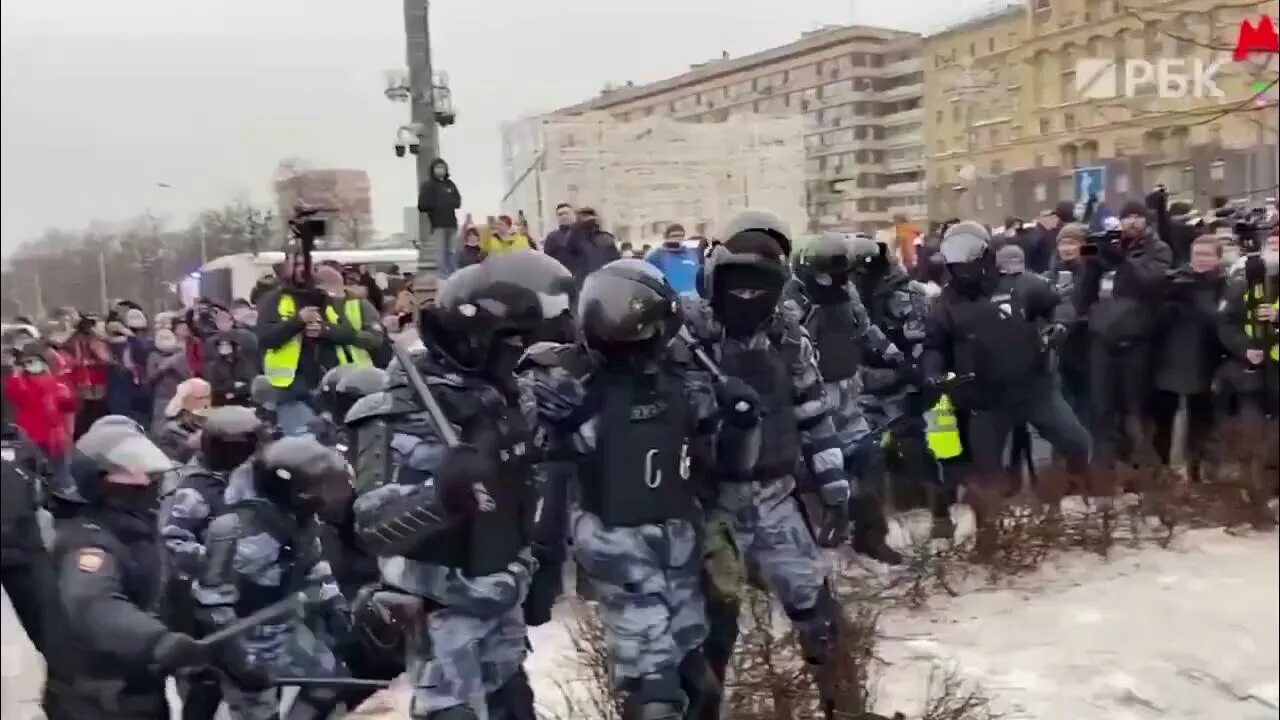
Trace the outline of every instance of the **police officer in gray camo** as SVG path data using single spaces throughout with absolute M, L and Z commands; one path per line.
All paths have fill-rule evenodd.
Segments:
M 832 417 L 845 459 L 845 467 L 852 485 L 850 513 L 853 520 L 852 545 L 855 551 L 890 565 L 900 565 L 903 557 L 885 543 L 888 530 L 880 492 L 885 479 L 884 457 L 880 442 L 864 416 L 859 401 L 862 385 L 860 375 L 864 355 L 875 357 L 888 365 L 899 365 L 904 358 L 902 353 L 870 319 L 852 282 L 852 264 L 850 241 L 838 233 L 824 233 L 808 244 L 794 259 L 796 274 L 788 284 L 783 303 L 784 312 L 801 323 L 809 332 L 816 349 L 819 367 L 828 397 L 832 402 Z
M 527 654 L 527 634 L 522 605 L 537 566 L 530 545 L 537 497 L 534 473 L 535 402 L 518 391 L 514 370 L 530 341 L 569 312 L 573 280 L 568 270 L 546 254 L 517 250 L 456 271 L 440 286 L 435 303 L 419 311 L 418 323 L 426 348 L 413 356 L 415 367 L 459 435 L 462 444 L 449 448 L 400 364 L 391 364 L 389 390 L 360 400 L 347 415 L 357 444 L 355 529 L 365 548 L 378 555 L 384 583 L 423 601 L 422 638 L 409 638 L 407 665 L 413 688 L 412 718 L 436 720 L 534 720 L 533 694 L 522 666 Z
M 573 549 L 599 603 L 616 688 L 625 698 L 623 720 L 676 720 L 698 716 L 718 702 L 718 685 L 700 650 L 706 635 L 705 602 L 699 587 L 702 569 L 701 513 L 692 477 L 743 476 L 754 467 L 759 444 L 757 394 L 735 377 L 716 388 L 709 374 L 673 352 L 670 343 L 682 325 L 677 294 L 657 268 L 642 260 L 624 259 L 611 262 L 584 279 L 576 318 L 582 343 L 571 345 L 540 344 L 529 351 L 519 373 L 522 386 L 531 388 L 550 447 L 565 448 L 575 462 L 575 505 L 571 521 Z
M 205 554 L 205 533 L 210 522 L 224 511 L 223 499 L 230 473 L 253 456 L 266 429 L 252 408 L 225 406 L 211 409 L 206 417 L 199 456 L 180 470 L 176 489 L 161 501 L 159 527 L 169 571 L 167 575 L 169 581 L 167 614 L 171 625 L 197 636 L 208 630 L 197 625 L 191 583 L 203 571 Z M 214 717 L 222 698 L 220 678 L 212 672 L 189 673 L 178 682 L 183 701 L 183 720 Z
M 791 242 L 784 224 L 770 213 L 747 211 L 735 218 L 721 235 L 725 243 L 708 258 L 702 284 L 705 300 L 692 298 L 684 308 L 693 333 L 727 375 L 745 380 L 760 396 L 762 444 L 754 469 L 744 477 L 718 477 L 716 496 L 708 508 L 709 602 L 711 629 L 704 652 L 721 678 L 736 639 L 739 598 L 727 581 L 724 544 L 716 539 L 727 530 L 728 551 L 741 553 L 781 602 L 797 632 L 803 654 L 822 680 L 822 668 L 832 643 L 838 608 L 831 594 L 817 543 L 796 496 L 795 468 L 803 458 L 808 470 L 802 477 L 820 495 L 824 509 L 818 540 L 829 546 L 844 542 L 848 521 L 849 484 L 813 347 L 805 328 L 780 312 L 779 304 L 786 279 Z
M 921 386 L 923 379 L 921 363 L 929 305 L 922 286 L 910 278 L 900 264 L 893 260 L 885 244 L 865 236 L 854 236 L 850 241 L 853 281 L 871 320 L 905 356 L 905 362 L 869 356 L 862 371 L 863 387 L 860 403 L 873 431 L 882 439 L 888 434 L 893 449 L 900 460 L 903 477 L 928 495 L 933 515 L 934 537 L 949 538 L 955 533 L 949 510 L 953 489 L 942 487 L 940 468 L 927 442 L 924 414 L 929 408 Z
M 204 565 L 192 588 L 201 622 L 212 631 L 300 593 L 304 602 L 293 612 L 223 643 L 232 657 L 224 659 L 224 695 L 233 720 L 266 720 L 277 717 L 281 695 L 270 683 L 279 677 L 344 678 L 350 675 L 333 650 L 351 630 L 348 607 L 320 550 L 317 514 L 326 514 L 350 501 L 349 466 L 340 454 L 305 436 L 282 438 L 265 447 L 252 461 L 232 471 L 223 500 L 225 510 L 207 527 Z M 337 687 L 302 687 L 289 712 L 288 720 L 316 720 L 327 717 L 342 701 Z

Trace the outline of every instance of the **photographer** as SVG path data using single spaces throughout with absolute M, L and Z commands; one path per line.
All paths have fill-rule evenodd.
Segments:
M 1186 461 L 1191 479 L 1198 480 L 1207 437 L 1213 428 L 1214 405 L 1210 390 L 1213 378 L 1222 361 L 1223 349 L 1217 335 L 1218 306 L 1222 296 L 1223 282 L 1220 270 L 1220 250 L 1216 237 L 1203 236 L 1190 243 L 1189 263 L 1170 272 L 1165 280 L 1159 316 L 1159 330 L 1155 339 L 1155 390 L 1151 404 L 1155 449 L 1164 465 L 1170 462 L 1174 423 L 1182 398 L 1186 398 L 1187 425 L 1186 438 Z
M 263 296 L 259 306 L 259 322 L 256 329 L 260 347 L 263 351 L 262 364 L 264 373 L 280 394 L 278 421 L 283 432 L 288 435 L 303 434 L 316 415 L 307 402 L 326 371 L 340 365 L 372 365 L 370 354 L 383 342 L 378 312 L 364 300 L 346 297 L 341 275 L 338 271 L 325 267 L 316 268 L 314 282 L 307 275 L 307 264 L 303 255 L 294 255 L 288 267 L 282 287 Z
M 1280 348 L 1277 344 L 1277 324 L 1280 320 L 1277 308 L 1277 295 L 1280 284 L 1280 242 L 1275 217 L 1268 218 L 1269 228 L 1256 228 L 1253 232 L 1267 235 L 1266 245 L 1260 253 L 1245 258 L 1243 273 L 1239 276 L 1233 273 L 1226 288 L 1219 317 L 1219 336 L 1231 358 L 1219 376 L 1219 390 L 1226 413 L 1233 411 L 1248 427 L 1260 427 L 1262 419 L 1275 417 L 1280 401 Z
M 1164 279 L 1171 266 L 1171 250 L 1148 226 L 1147 208 L 1139 201 L 1130 201 L 1121 209 L 1119 230 L 1093 234 L 1082 249 L 1083 275 L 1077 283 L 1075 302 L 1077 313 L 1087 318 L 1090 341 L 1089 376 L 1095 438 L 1094 460 L 1101 468 L 1110 469 L 1121 449 L 1126 457 L 1136 448 L 1142 434 L 1142 420 L 1150 386 L 1151 344 Z

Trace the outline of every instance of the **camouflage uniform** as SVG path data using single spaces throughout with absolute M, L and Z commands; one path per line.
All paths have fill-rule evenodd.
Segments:
M 406 664 L 414 689 L 410 715 L 415 718 L 429 718 L 451 708 L 468 707 L 479 718 L 504 719 L 503 701 L 493 698 L 493 693 L 508 692 L 512 680 L 523 678 L 523 663 L 527 655 L 527 634 L 521 605 L 537 565 L 527 546 L 501 571 L 472 577 L 455 568 L 401 556 L 380 556 L 379 566 L 384 584 L 426 600 L 427 610 L 420 637 L 408 642 Z M 380 523 L 383 509 L 412 496 L 428 501 L 438 495 L 433 476 L 448 450 L 408 384 L 404 373 L 395 362 L 388 371 L 391 390 L 362 398 L 346 418 L 357 430 L 357 445 L 362 456 L 377 444 L 364 436 L 382 422 L 389 437 L 388 479 L 368 481 L 363 461 L 357 463 L 357 497 L 354 507 L 356 530 L 363 533 Z M 415 356 L 419 370 L 452 419 L 458 421 L 464 406 L 489 415 L 468 415 L 469 421 L 459 422 L 462 439 L 498 421 L 490 410 L 508 406 L 502 391 L 474 375 L 458 371 L 433 354 L 419 352 Z M 531 400 L 516 410 L 533 426 L 533 404 Z
M 227 480 L 225 475 L 196 466 L 183 468 L 177 489 L 163 501 L 160 520 L 161 534 L 165 548 L 177 576 L 187 579 L 197 577 L 203 568 L 205 555 L 204 534 L 213 518 L 221 514 L 224 508 L 223 501 Z
M 819 548 L 795 495 L 796 481 L 794 470 L 769 477 L 759 477 L 749 482 L 718 484 L 709 512 L 708 542 L 714 542 L 717 527 L 725 527 L 731 531 L 731 542 L 777 596 L 792 619 L 809 616 L 824 594 L 826 577 Z M 709 305 L 700 299 L 689 299 L 684 302 L 685 316 L 698 339 L 708 346 L 714 360 L 723 364 L 725 356 L 742 349 L 781 353 L 789 369 L 795 423 L 798 427 L 803 459 L 809 471 L 804 476 L 820 486 L 842 484 L 847 488 L 840 442 L 832 423 L 830 409 L 807 330 L 780 312 L 744 343 L 723 335 Z
M 918 363 L 925 334 L 925 320 L 929 311 L 928 298 L 919 284 L 909 279 L 901 268 L 895 265 L 868 296 L 863 299 L 869 318 L 907 357 L 912 365 Z M 924 410 L 910 398 L 918 395 L 920 390 L 914 378 L 905 378 L 899 369 L 876 364 L 873 359 L 863 371 L 863 391 L 859 402 L 874 432 L 882 434 L 909 415 L 919 416 Z
M 347 606 L 327 563 L 321 557 L 318 537 L 303 535 L 302 543 L 312 546 L 289 552 L 275 535 L 251 524 L 246 515 L 279 510 L 255 492 L 252 467 L 246 465 L 232 472 L 223 500 L 228 511 L 214 519 L 207 530 L 208 548 L 231 537 L 234 543 L 231 578 L 212 571 L 208 563 L 192 587 L 202 622 L 213 631 L 296 591 L 304 595 L 305 607 L 289 617 L 260 626 L 231 640 L 251 667 L 275 677 L 349 677 L 349 672 L 333 651 L 339 636 L 348 630 Z M 240 687 L 233 678 L 224 683 L 224 696 L 234 718 L 238 720 L 267 720 L 277 717 L 280 701 L 278 688 L 258 691 Z M 336 695 L 332 689 L 310 689 L 303 692 L 318 706 L 334 702 Z M 285 586 L 296 576 L 302 580 L 297 591 Z M 293 560 L 309 564 L 309 568 L 294 567 Z
M 674 676 L 683 659 L 702 645 L 707 633 L 704 601 L 700 587 L 702 550 L 699 511 L 691 502 L 688 514 L 674 508 L 666 521 L 613 527 L 577 502 L 572 510 L 570 524 L 574 552 L 600 605 L 610 653 L 612 675 L 617 688 L 624 690 L 647 677 Z M 522 394 L 533 397 L 550 447 L 568 448 L 564 454 L 575 461 L 578 497 L 582 498 L 582 485 L 606 483 L 607 477 L 582 474 L 589 467 L 584 459 L 596 453 L 603 420 L 600 410 L 587 410 L 589 392 L 610 381 L 601 379 L 588 351 L 578 345 L 546 345 L 531 349 L 522 365 L 520 379 Z M 670 362 L 688 405 L 682 416 L 686 427 L 664 428 L 686 440 L 689 464 L 704 469 L 715 463 L 715 439 L 719 423 L 715 390 L 708 375 L 685 363 Z M 638 462 L 639 452 L 628 453 L 627 461 Z

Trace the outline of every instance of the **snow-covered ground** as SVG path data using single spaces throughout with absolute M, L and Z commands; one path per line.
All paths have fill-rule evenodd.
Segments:
M 879 652 L 885 661 L 878 690 L 880 711 L 901 710 L 910 717 L 918 711 L 932 666 L 954 667 L 960 676 L 981 684 L 1007 720 L 1146 720 L 1150 719 L 1259 720 L 1280 718 L 1280 547 L 1274 534 L 1235 537 L 1220 530 L 1197 530 L 1182 536 L 1172 549 L 1119 550 L 1108 560 L 1082 554 L 1066 555 L 1005 587 L 976 590 L 954 598 L 939 598 L 921 611 L 893 611 L 882 618 Z M 565 608 L 559 621 L 530 631 L 534 653 L 528 665 L 546 715 L 565 717 L 560 685 L 572 685 L 579 676 Z M 34 697 L 42 668 L 23 638 L 6 600 L 3 609 L 4 669 L 1 718 L 27 720 L 20 697 Z M 406 718 L 407 693 L 390 693 L 380 709 L 357 715 L 363 718 Z

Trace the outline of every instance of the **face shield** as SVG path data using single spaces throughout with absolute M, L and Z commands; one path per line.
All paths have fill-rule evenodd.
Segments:
M 176 470 L 178 465 L 145 436 L 124 428 L 109 427 L 87 433 L 76 443 L 76 450 L 95 461 L 104 473 L 107 483 L 129 486 L 149 486 L 162 479 L 166 474 Z

